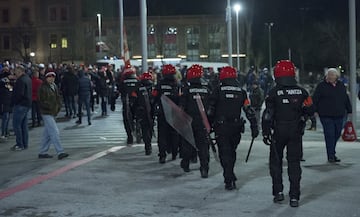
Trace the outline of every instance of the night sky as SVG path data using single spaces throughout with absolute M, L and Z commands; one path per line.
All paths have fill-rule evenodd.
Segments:
M 260 21 L 269 20 L 283 20 L 290 21 L 305 11 L 307 14 L 311 15 L 311 18 L 334 17 L 338 19 L 347 19 L 348 0 L 241 0 L 231 0 L 231 4 L 242 3 L 246 9 L 247 2 L 255 2 L 255 19 Z M 224 14 L 227 3 L 227 0 L 151 0 L 147 0 L 148 12 L 148 16 L 159 15 L 173 15 L 206 14 Z M 137 16 L 139 13 L 139 0 L 124 0 L 125 14 L 127 16 Z
M 348 39 L 348 0 L 231 0 L 232 5 L 238 2 L 243 4 L 244 10 L 240 16 L 249 16 L 249 11 L 246 7 L 253 3 L 254 12 L 252 27 L 253 37 L 252 35 L 254 55 L 258 55 L 260 51 L 266 56 L 267 42 L 267 31 L 264 23 L 271 22 L 275 24 L 272 28 L 273 40 L 273 52 L 274 59 L 283 58 L 287 58 L 289 48 L 293 50 L 294 61 L 300 62 L 300 52 L 303 51 L 303 55 L 305 67 L 312 68 L 320 68 L 326 65 L 346 64 L 347 58 L 340 58 L 347 55 L 348 43 L 345 43 Z M 225 10 L 228 0 L 147 0 L 148 16 L 183 15 L 190 15 L 217 14 L 223 15 L 225 21 Z M 341 44 L 336 47 L 334 43 L 340 40 L 333 39 L 332 41 L 325 37 L 326 32 L 318 30 L 326 23 L 330 23 L 330 26 L 336 26 L 336 30 L 340 35 Z M 139 0 L 124 0 L 125 16 L 139 16 Z M 360 26 L 360 2 L 356 0 L 357 4 L 357 32 L 359 38 Z M 233 11 L 233 22 L 235 19 L 235 14 Z M 338 52 L 341 48 L 342 53 Z

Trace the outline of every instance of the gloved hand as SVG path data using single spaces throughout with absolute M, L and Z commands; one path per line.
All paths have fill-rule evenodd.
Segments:
M 271 135 L 270 134 L 266 135 L 268 134 L 264 134 L 263 137 L 263 142 L 267 145 L 271 145 L 272 141 Z
M 257 126 L 251 126 L 251 134 L 252 138 L 256 138 L 259 134 L 259 130 Z

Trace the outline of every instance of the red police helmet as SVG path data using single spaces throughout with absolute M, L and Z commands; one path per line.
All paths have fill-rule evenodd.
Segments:
M 167 65 L 163 65 L 162 72 L 163 75 L 171 75 L 176 74 L 176 70 L 174 66 L 170 64 L 165 64 Z
M 126 66 L 123 72 L 123 76 L 124 76 L 126 77 L 131 76 L 136 74 L 136 72 L 134 68 L 130 66 Z
M 275 78 L 288 77 L 295 77 L 295 67 L 293 63 L 289 60 L 281 60 L 277 62 L 274 69 L 274 76 Z
M 222 80 L 228 78 L 237 78 L 237 74 L 236 69 L 230 66 L 226 66 L 222 68 L 219 75 L 219 79 Z
M 141 81 L 148 80 L 152 81 L 153 79 L 152 74 L 149 72 L 144 72 L 140 77 L 140 79 Z
M 196 64 L 192 65 L 189 69 L 188 67 L 186 76 L 187 80 L 193 79 L 196 78 L 201 78 L 203 75 L 203 68 L 202 66 L 198 64 Z

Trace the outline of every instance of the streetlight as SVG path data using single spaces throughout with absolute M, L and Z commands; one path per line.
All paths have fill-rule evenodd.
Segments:
M 231 9 L 230 0 L 227 0 L 226 17 L 227 26 L 227 30 L 228 48 L 228 62 L 231 67 L 232 65 L 232 33 L 231 29 L 232 25 L 231 18 Z
M 238 16 L 239 12 L 243 9 L 242 8 L 241 4 L 235 4 L 234 7 L 234 9 L 236 13 L 236 27 L 237 35 L 236 33 L 237 41 L 237 66 L 239 73 L 240 71 L 240 57 L 239 40 L 239 20 Z
M 274 24 L 275 23 L 271 22 L 269 23 L 265 23 L 265 24 L 268 28 L 268 35 L 269 51 L 269 69 L 271 72 L 272 68 L 272 55 L 271 40 L 271 29 Z
M 32 62 L 31 59 L 34 59 L 35 55 L 35 52 L 31 52 L 29 53 L 30 57 L 30 62 Z
M 99 38 L 98 36 L 99 41 L 98 43 L 99 49 L 99 53 L 100 57 L 102 56 L 101 41 L 101 14 L 98 13 L 97 15 L 98 21 L 98 26 Z

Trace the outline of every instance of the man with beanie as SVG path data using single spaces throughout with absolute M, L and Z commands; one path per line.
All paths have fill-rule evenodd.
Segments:
M 42 136 L 40 150 L 38 157 L 40 159 L 49 158 L 53 157 L 47 153 L 51 144 L 53 144 L 57 153 L 59 161 L 60 160 L 69 156 L 69 154 L 65 153 L 60 141 L 59 132 L 55 119 L 56 115 L 60 112 L 61 106 L 61 101 L 58 89 L 55 83 L 54 83 L 56 75 L 54 72 L 49 72 L 45 74 L 45 79 L 41 86 L 40 86 L 38 95 L 39 99 L 40 108 L 44 124 L 43 134 Z

